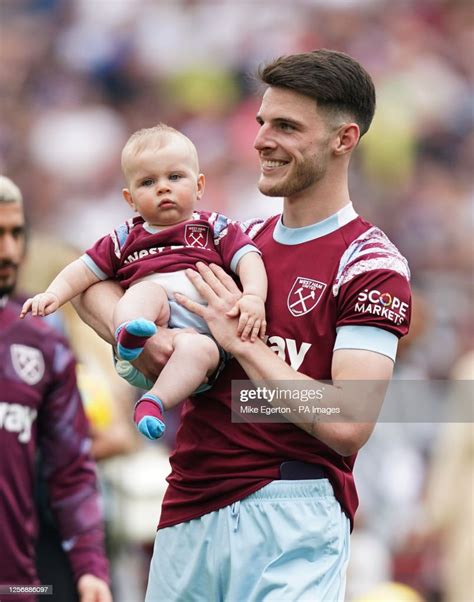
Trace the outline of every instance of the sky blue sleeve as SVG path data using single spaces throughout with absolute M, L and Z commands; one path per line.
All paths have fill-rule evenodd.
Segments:
M 253 245 L 248 244 L 243 247 L 236 252 L 232 258 L 230 266 L 231 270 L 236 273 L 237 266 L 241 258 L 248 253 L 253 252 L 257 253 L 261 255 L 260 251 Z
M 351 325 L 346 325 L 336 329 L 337 336 L 334 347 L 334 351 L 341 349 L 359 349 L 371 351 L 385 355 L 395 362 L 398 344 L 398 337 L 394 334 L 381 328 L 371 326 Z
M 83 254 L 80 258 L 83 262 L 100 280 L 104 280 L 109 279 L 109 276 L 99 268 L 92 258 L 87 254 Z

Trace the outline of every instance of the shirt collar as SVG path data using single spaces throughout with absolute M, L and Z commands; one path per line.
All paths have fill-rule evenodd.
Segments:
M 289 228 L 284 226 L 281 215 L 276 225 L 273 233 L 273 237 L 276 242 L 287 245 L 295 245 L 307 242 L 322 237 L 335 231 L 359 216 L 355 211 L 351 201 L 336 213 L 321 221 L 314 224 L 298 228 Z

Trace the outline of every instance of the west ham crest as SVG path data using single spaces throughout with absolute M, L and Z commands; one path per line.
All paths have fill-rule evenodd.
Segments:
M 289 311 L 293 316 L 298 317 L 308 313 L 316 307 L 326 287 L 326 284 L 315 280 L 302 277 L 297 277 L 289 293 L 287 303 Z
M 42 352 L 35 348 L 19 344 L 13 344 L 10 348 L 12 363 L 17 375 L 25 382 L 29 385 L 35 385 L 43 378 L 45 370 L 44 360 Z
M 189 246 L 197 248 L 206 248 L 208 240 L 209 228 L 208 226 L 202 225 L 187 224 L 185 227 L 185 232 L 184 236 L 185 240 L 185 243 Z

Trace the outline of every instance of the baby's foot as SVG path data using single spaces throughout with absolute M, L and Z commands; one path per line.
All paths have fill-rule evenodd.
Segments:
M 115 336 L 117 343 L 117 352 L 120 358 L 125 360 L 132 361 L 136 359 L 141 353 L 147 340 L 156 333 L 157 329 L 156 325 L 152 322 L 142 318 L 137 319 L 122 323 L 115 331 Z
M 134 421 L 139 431 L 149 439 L 154 440 L 160 438 L 164 433 L 166 426 L 163 420 L 163 414 L 164 410 L 162 401 L 157 396 L 147 393 L 141 397 L 135 405 L 134 414 Z

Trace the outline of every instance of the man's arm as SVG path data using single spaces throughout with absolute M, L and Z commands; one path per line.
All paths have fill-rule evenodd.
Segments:
M 340 408 L 337 419 L 321 421 L 321 414 L 313 414 L 317 418 L 311 422 L 300 422 L 298 411 L 288 415 L 298 426 L 320 440 L 343 456 L 353 455 L 365 443 L 373 429 L 393 370 L 393 361 L 387 357 L 371 351 L 341 349 L 334 353 L 332 367 L 333 385 L 322 383 L 294 370 L 261 341 L 251 342 L 241 340 L 237 333 L 237 320 L 226 315 L 226 311 L 240 293 L 232 279 L 216 266 L 211 269 L 203 264 L 198 264 L 199 274 L 191 270 L 187 272 L 190 279 L 207 302 L 207 307 L 193 303 L 181 295 L 176 297 L 184 306 L 204 318 L 218 342 L 237 359 L 252 381 L 264 381 L 268 389 L 277 381 L 292 381 L 296 386 L 324 390 L 323 399 L 312 402 L 319 407 Z M 300 402 L 286 399 L 283 406 L 297 408 Z
M 97 283 L 90 287 L 84 292 L 73 299 L 72 303 L 80 318 L 97 333 L 100 337 L 111 345 L 115 345 L 113 317 L 113 309 L 123 294 L 123 290 L 117 282 L 110 280 L 106 280 Z
M 112 600 L 108 584 L 108 562 L 105 556 L 103 522 L 95 466 L 89 454 L 88 425 L 76 383 L 74 358 L 68 348 L 62 341 L 57 340 L 51 364 L 54 370 L 50 387 L 42 405 L 38 418 L 39 447 L 42 455 L 45 476 L 47 481 L 51 509 L 57 521 L 63 544 L 67 552 L 82 601 L 108 602 Z
M 113 310 L 116 304 L 123 294 L 123 290 L 117 282 L 110 280 L 106 280 L 93 285 L 80 295 L 73 299 L 72 303 L 80 318 L 97 333 L 100 337 L 111 345 L 116 343 L 114 335 L 115 329 L 113 321 Z M 157 377 L 173 352 L 173 340 L 177 333 L 183 331 L 179 329 L 170 329 L 161 327 L 156 335 L 147 340 L 144 351 L 138 359 L 132 364 L 149 379 L 154 381 Z
M 390 358 L 370 351 L 341 349 L 334 352 L 332 364 L 332 377 L 334 385 L 321 382 L 295 371 L 262 342 L 249 343 L 238 339 L 229 351 L 243 367 L 250 380 L 264 382 L 267 389 L 272 389 L 272 385 L 278 385 L 278 381 L 284 381 L 295 390 L 301 388 L 322 391 L 322 398 L 305 402 L 308 406 L 312 405 L 322 408 L 334 408 L 338 410 L 338 415 L 312 414 L 313 420 L 301 422 L 301 415 L 298 411 L 298 407 L 301 403 L 297 396 L 274 405 L 283 405 L 294 410 L 288 417 L 298 426 L 330 447 L 343 456 L 353 455 L 365 444 L 373 429 L 384 398 L 386 389 L 392 374 L 393 363 Z

